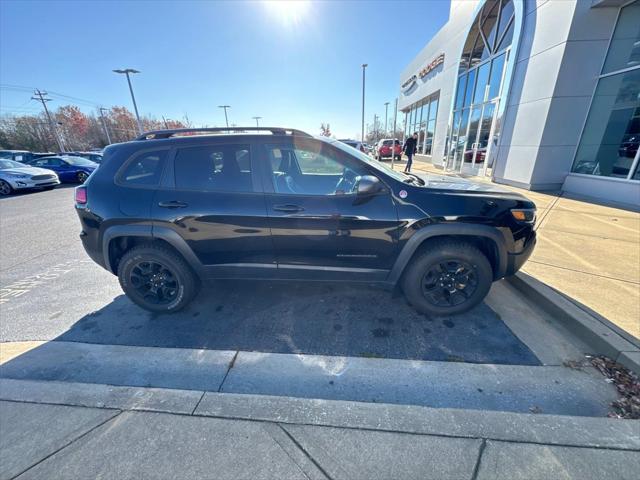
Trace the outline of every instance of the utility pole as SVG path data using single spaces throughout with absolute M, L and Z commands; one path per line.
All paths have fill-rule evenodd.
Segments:
M 140 118 L 137 106 L 130 79 L 130 74 L 136 74 L 141 72 L 134 69 L 127 68 L 129 69 L 119 69 L 113 70 L 114 73 L 125 74 L 127 79 L 128 84 L 134 107 L 135 112 L 138 126 L 139 133 L 142 134 L 143 132 L 142 124 Z
M 228 108 L 231 108 L 230 105 L 219 105 L 218 108 L 222 108 L 224 109 L 225 117 L 226 127 L 229 128 L 228 118 L 227 111 Z
M 259 127 L 259 120 L 263 118 L 264 117 L 257 116 L 253 116 L 255 117 L 251 117 L 256 120 L 256 127 Z
M 99 110 L 103 126 L 107 139 L 109 145 L 112 143 L 104 114 L 104 113 L 107 109 L 103 107 L 100 107 Z
M 364 126 L 365 120 L 364 122 L 365 114 L 365 70 L 368 65 L 369 64 L 362 64 L 362 104 L 361 137 L 361 141 L 364 142 Z
M 163 114 L 162 118 L 164 123 L 165 129 L 167 129 L 168 131 L 169 127 L 166 119 Z
M 60 153 L 65 151 L 62 140 L 52 119 L 49 111 L 47 107 L 46 102 L 53 100 L 48 98 L 45 98 L 48 92 L 43 92 L 38 89 L 36 89 L 34 93 L 37 97 L 31 97 L 31 99 L 40 101 L 44 108 L 49 124 L 52 133 L 58 145 Z
M 386 102 L 384 103 L 385 107 L 385 135 L 387 135 L 388 129 L 387 118 L 388 120 L 388 106 L 390 102 Z

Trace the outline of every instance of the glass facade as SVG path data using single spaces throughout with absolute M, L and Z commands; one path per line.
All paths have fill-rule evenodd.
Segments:
M 439 91 L 437 93 L 412 105 L 405 113 L 405 126 L 404 135 L 405 139 L 416 131 L 418 134 L 418 153 L 431 156 L 432 152 L 433 140 L 435 133 L 436 120 L 439 101 Z
M 571 172 L 577 173 L 634 180 L 639 180 L 640 138 L 640 0 L 636 0 L 621 9 L 601 75 L 598 82 L 576 154 Z
M 476 174 L 482 169 L 492 168 L 492 147 L 496 146 L 499 133 L 500 117 L 500 98 L 505 75 L 505 67 L 511 51 L 515 19 L 514 0 L 486 0 L 473 22 L 464 45 L 459 65 L 456 94 L 448 142 L 449 148 L 446 154 L 446 163 L 447 169 Z

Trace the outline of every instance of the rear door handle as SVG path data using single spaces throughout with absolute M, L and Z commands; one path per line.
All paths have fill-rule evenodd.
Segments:
M 167 201 L 165 202 L 159 202 L 158 205 L 159 207 L 172 209 L 179 208 L 184 208 L 188 206 L 188 204 L 184 202 L 178 201 Z
M 304 208 L 297 205 L 287 204 L 283 205 L 274 205 L 273 210 L 282 212 L 293 213 L 304 211 Z

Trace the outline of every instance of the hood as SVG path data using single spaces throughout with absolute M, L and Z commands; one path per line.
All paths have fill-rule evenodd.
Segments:
M 0 169 L 0 175 L 5 174 L 28 175 L 37 175 L 50 174 L 55 175 L 55 172 L 47 169 L 36 167 L 25 166 L 23 167 L 19 167 L 7 169 Z
M 430 174 L 414 174 L 425 181 L 424 187 L 448 190 L 466 191 L 487 192 L 503 193 L 514 194 L 514 192 L 505 188 L 492 183 L 476 182 L 461 177 Z

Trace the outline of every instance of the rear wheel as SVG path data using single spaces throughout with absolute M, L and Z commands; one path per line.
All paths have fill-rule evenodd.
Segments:
M 122 288 L 126 295 L 135 303 L 141 307 L 152 312 L 169 313 L 177 311 L 188 305 L 198 292 L 198 279 L 184 259 L 166 247 L 151 244 L 135 247 L 124 254 L 118 266 L 118 277 Z
M 78 172 L 77 175 L 77 181 L 82 184 L 86 181 L 89 176 L 86 172 Z
M 4 180 L 0 180 L 0 195 L 5 196 L 10 195 L 13 191 L 13 189 L 9 183 Z
M 425 251 L 412 260 L 403 277 L 402 288 L 408 300 L 419 312 L 431 315 L 455 315 L 469 310 L 481 302 L 489 292 L 493 279 L 492 267 L 483 253 L 472 244 L 462 241 L 438 241 L 428 245 Z

